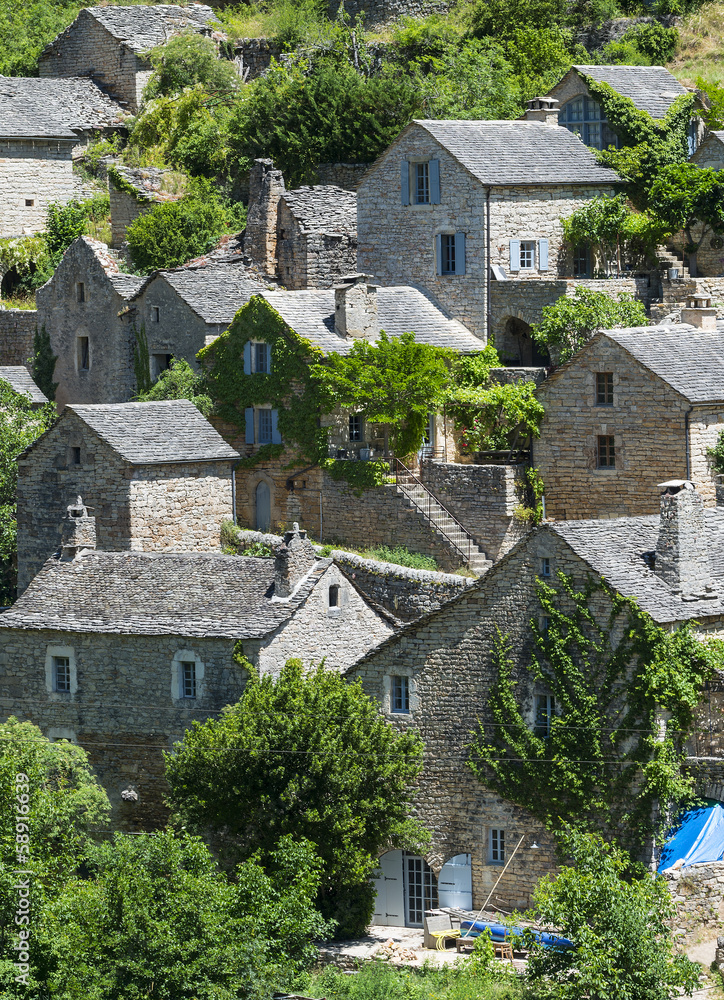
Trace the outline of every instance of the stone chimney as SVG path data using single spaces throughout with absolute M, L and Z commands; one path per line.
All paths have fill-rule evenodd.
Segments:
M 274 167 L 272 159 L 256 159 L 250 171 L 248 212 L 244 241 L 244 251 L 265 274 L 272 276 L 276 274 L 278 202 L 286 190 L 282 172 Z
M 67 514 L 61 525 L 61 560 L 70 562 L 82 549 L 96 549 L 96 530 L 95 517 L 88 515 L 87 508 L 83 503 L 82 499 L 79 495 L 76 501 L 67 506 Z
M 372 277 L 363 273 L 342 277 L 340 285 L 335 286 L 335 333 L 349 339 L 359 339 L 374 340 L 379 332 L 377 297 L 377 286 L 371 283 Z
M 523 116 L 523 120 L 528 121 L 539 121 L 552 126 L 558 126 L 558 100 L 550 97 L 537 97 L 527 101 L 526 110 Z
M 674 480 L 658 485 L 661 490 L 659 532 L 655 557 L 655 573 L 686 601 L 717 597 L 712 581 L 703 500 L 691 481 L 684 480 Z
M 313 546 L 308 539 L 306 530 L 299 530 L 299 524 L 295 522 L 291 531 L 287 531 L 284 536 L 284 542 L 278 550 L 275 559 L 275 573 L 274 596 L 278 598 L 288 598 L 299 582 L 315 564 L 317 559 Z
M 712 301 L 711 296 L 704 293 L 691 296 L 687 307 L 681 308 L 681 322 L 689 324 L 706 331 L 716 331 L 717 310 L 711 306 Z

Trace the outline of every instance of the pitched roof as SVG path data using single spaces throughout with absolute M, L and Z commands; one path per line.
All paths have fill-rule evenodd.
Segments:
M 209 324 L 229 324 L 239 309 L 255 294 L 260 294 L 273 283 L 270 279 L 262 279 L 255 270 L 244 265 L 242 260 L 216 262 L 158 272 L 156 276 L 171 286 L 199 317 Z
M 598 164 L 593 153 L 581 140 L 566 129 L 532 121 L 496 121 L 418 120 L 413 124 L 423 128 L 485 186 L 620 184 L 620 179 L 614 171 Z
M 121 107 L 104 93 L 92 80 L 85 78 L 20 78 L 0 76 L 0 137 L 40 137 L 77 138 L 76 130 L 81 132 L 100 129 L 120 124 L 123 114 Z
M 274 598 L 274 560 L 212 553 L 145 553 L 85 551 L 70 562 L 51 557 L 15 604 L 0 616 L 0 628 L 51 629 L 86 632 L 217 637 L 232 639 L 264 638 L 285 622 L 304 601 L 332 560 L 319 560 L 288 600 Z
M 689 93 L 669 71 L 662 66 L 594 65 L 575 65 L 572 69 L 582 75 L 589 76 L 599 82 L 607 83 L 620 95 L 631 99 L 636 107 L 647 112 L 655 119 L 662 119 L 677 97 Z
M 117 254 L 104 243 L 87 236 L 83 235 L 71 244 L 66 253 L 72 253 L 80 241 L 90 250 L 103 270 L 118 294 L 125 298 L 129 298 L 142 287 L 146 280 L 144 277 L 125 273 L 120 270 Z
M 357 234 L 357 194 L 332 185 L 318 185 L 316 186 L 305 186 L 285 192 L 281 197 L 294 217 L 306 231 L 316 231 L 322 233 L 334 233 Z
M 461 353 L 476 353 L 482 349 L 483 343 L 456 320 L 450 318 L 420 290 L 409 286 L 378 287 L 378 327 L 391 336 L 399 336 L 403 333 L 413 331 L 418 342 L 451 349 Z M 335 289 L 315 290 L 263 292 L 263 296 L 282 317 L 290 328 L 326 352 L 349 353 L 354 342 L 335 333 Z
M 41 391 L 36 384 L 27 369 L 23 366 L 0 366 L 0 379 L 8 383 L 18 393 L 30 396 L 32 403 L 47 403 L 48 399 Z
M 185 462 L 222 460 L 231 461 L 239 458 L 238 453 L 230 447 L 194 405 L 188 400 L 84 405 L 68 405 L 66 409 L 76 414 L 102 439 L 108 443 L 122 458 L 134 465 L 159 465 Z
M 184 30 L 203 32 L 209 32 L 209 22 L 215 19 L 214 11 L 210 7 L 199 4 L 191 4 L 186 7 L 167 4 L 152 5 L 120 6 L 112 5 L 87 8 L 88 12 L 115 38 L 126 43 L 136 52 L 144 52 L 167 41 L 170 36 Z

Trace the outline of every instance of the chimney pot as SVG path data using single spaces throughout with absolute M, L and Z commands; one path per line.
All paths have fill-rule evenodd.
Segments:
M 70 562 L 82 549 L 96 549 L 96 530 L 95 517 L 88 515 L 87 508 L 83 503 L 82 499 L 79 495 L 74 503 L 68 504 L 66 516 L 61 525 L 61 560 Z
M 552 126 L 558 126 L 558 102 L 556 98 L 541 96 L 528 101 L 526 105 L 526 110 L 523 116 L 523 120 L 530 121 L 539 121 Z
M 292 593 L 297 585 L 315 564 L 317 560 L 316 554 L 312 545 L 307 536 L 306 530 L 300 530 L 299 525 L 295 522 L 291 531 L 285 531 L 284 541 L 278 550 L 275 559 L 275 573 L 274 596 L 278 598 L 288 598 Z
M 681 321 L 703 330 L 716 330 L 717 309 L 711 306 L 711 296 L 706 293 L 695 293 L 690 298 L 687 307 L 681 309 Z

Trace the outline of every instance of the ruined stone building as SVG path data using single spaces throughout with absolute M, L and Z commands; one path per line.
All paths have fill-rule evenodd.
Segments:
M 567 519 L 649 514 L 659 509 L 655 484 L 673 476 L 694 481 L 706 504 L 714 504 L 715 487 L 708 450 L 715 445 L 724 425 L 724 382 L 720 359 L 724 353 L 724 325 L 719 321 L 711 331 L 690 325 L 664 326 L 598 332 L 568 363 L 555 371 L 539 388 L 539 397 L 545 408 L 540 438 L 534 442 L 532 460 L 545 482 L 546 515 L 558 519 Z M 690 310 L 695 321 L 701 322 L 700 313 L 714 310 Z
M 497 671 L 492 655 L 498 628 L 509 640 L 518 703 L 532 730 L 548 725 L 558 707 L 547 681 L 536 681 L 528 668 L 534 648 L 530 619 L 543 623 L 535 586 L 539 579 L 555 585 L 559 570 L 570 576 L 576 589 L 602 577 L 618 595 L 632 597 L 663 628 L 689 621 L 703 633 L 720 633 L 724 627 L 724 581 L 721 554 L 724 543 L 724 508 L 707 509 L 690 483 L 677 482 L 662 487 L 660 516 L 546 523 L 526 536 L 477 582 L 446 604 L 400 629 L 346 672 L 350 679 L 361 678 L 367 693 L 378 700 L 384 717 L 395 727 L 416 729 L 425 741 L 425 757 L 415 802 L 415 812 L 433 834 L 424 858 L 393 850 L 382 856 L 375 919 L 380 924 L 421 925 L 420 883 L 426 884 L 426 905 L 451 905 L 445 888 L 454 882 L 456 905 L 475 910 L 483 905 L 506 864 L 510 862 L 491 902 L 504 911 L 527 907 L 539 876 L 556 869 L 555 853 L 550 835 L 529 811 L 485 787 L 467 767 L 471 734 L 482 720 L 488 737 L 493 735 L 487 700 L 496 683 Z M 699 775 L 701 793 L 712 794 L 706 759 L 712 752 L 711 745 L 692 745 L 688 765 Z M 594 612 L 606 622 L 611 599 L 602 594 Z M 716 920 L 723 893 L 720 884 L 710 902 Z M 721 724 L 715 721 L 716 739 L 721 743 Z M 702 713 L 707 712 L 706 694 L 702 692 Z M 520 848 L 511 861 L 512 851 L 522 837 Z
M 214 13 L 210 7 L 199 4 L 190 4 L 185 7 L 167 4 L 145 6 L 106 6 L 86 8 L 81 11 L 71 25 L 58 35 L 42 52 L 39 59 L 39 74 L 41 78 L 88 77 L 98 82 L 117 100 L 133 112 L 138 111 L 143 91 L 153 71 L 145 55 L 149 50 L 168 41 L 174 35 L 186 30 L 210 36 L 214 28 Z
M 356 271 L 357 238 L 356 194 L 333 185 L 306 186 L 286 192 L 282 171 L 274 168 L 272 160 L 255 160 L 250 174 L 249 207 L 243 249 L 264 274 L 279 279 L 286 289 L 330 288 L 344 275 Z
M 0 77 L 0 239 L 37 232 L 45 227 L 47 208 L 52 203 L 64 204 L 77 195 L 77 183 L 72 171 L 73 157 L 81 152 L 93 134 L 113 132 L 122 126 L 123 115 L 120 106 L 109 98 L 93 81 L 86 79 L 51 80 Z
M 37 386 L 27 368 L 23 366 L 6 366 L 0 365 L 0 381 L 6 383 L 17 393 L 29 397 L 35 407 L 41 406 L 49 401 Z
M 121 250 L 126 242 L 126 230 L 140 215 L 145 214 L 156 205 L 180 199 L 185 193 L 185 179 L 177 171 L 152 167 L 132 168 L 114 163 L 113 169 L 108 171 L 108 187 L 111 221 L 111 249 Z
M 79 496 L 92 512 L 96 547 L 106 551 L 157 552 L 162 551 L 219 552 L 221 523 L 233 517 L 232 465 L 239 457 L 189 400 L 66 407 L 57 423 L 20 456 L 17 506 L 18 532 L 18 591 L 22 592 L 48 559 L 61 548 L 61 520 L 69 504 Z

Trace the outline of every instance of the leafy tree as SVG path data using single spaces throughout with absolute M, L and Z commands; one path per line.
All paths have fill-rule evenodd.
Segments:
M 65 0 L 25 0 L 21 5 L 14 0 L 0 0 L 0 74 L 7 76 L 36 76 L 39 56 L 45 47 L 66 27 L 73 21 L 83 4 Z
M 19 455 L 52 425 L 58 415 L 52 402 L 36 409 L 28 396 L 17 394 L 6 381 L 0 380 L 0 604 L 10 603 L 15 597 L 17 536 L 16 505 Z
M 97 221 L 107 216 L 109 211 L 109 195 L 99 195 L 85 201 L 72 200 L 65 205 L 55 203 L 49 204 L 46 220 L 46 239 L 50 260 L 51 272 L 57 267 L 65 252 L 76 238 L 86 233 L 89 220 Z
M 724 232 L 724 170 L 716 171 L 710 168 L 702 168 L 690 163 L 681 163 L 664 167 L 658 174 L 652 185 L 649 197 L 650 212 L 656 217 L 668 236 L 683 230 L 687 241 L 684 249 L 689 258 L 689 265 L 692 275 L 696 276 L 696 254 L 707 234 Z
M 622 271 L 624 262 L 634 266 L 645 263 L 647 258 L 655 254 L 656 248 L 664 237 L 665 230 L 661 223 L 652 218 L 650 214 L 631 211 L 624 194 L 611 197 L 603 195 L 592 199 L 582 205 L 570 216 L 561 220 L 566 241 L 573 247 L 582 243 L 590 243 L 601 260 L 606 274 Z
M 476 37 L 490 36 L 500 40 L 506 38 L 520 28 L 545 29 L 555 25 L 564 25 L 567 19 L 567 4 L 562 0 L 476 0 L 471 13 L 472 30 Z
M 253 673 L 242 699 L 218 719 L 194 724 L 174 752 L 167 755 L 167 777 L 170 787 L 169 800 L 177 819 L 193 830 L 210 831 L 215 844 L 233 858 L 248 858 L 259 849 L 265 857 L 285 834 L 314 842 L 323 866 L 319 900 L 321 912 L 340 921 L 340 934 L 360 933 L 371 917 L 374 895 L 369 879 L 385 846 L 408 847 L 421 842 L 422 831 L 408 816 L 412 783 L 421 769 L 422 746 L 416 734 L 395 732 L 379 714 L 374 701 L 365 695 L 359 682 L 351 684 L 335 672 L 318 667 L 305 674 L 300 660 L 289 660 L 277 679 L 267 675 L 259 680 Z
M 553 304 L 542 308 L 542 321 L 532 327 L 532 337 L 551 351 L 551 356 L 558 355 L 557 362 L 562 364 L 569 360 L 586 342 L 593 334 L 600 330 L 644 325 L 648 322 L 644 306 L 626 293 L 621 293 L 616 301 L 603 292 L 591 290 L 578 286 L 573 297 L 562 296 Z
M 49 994 L 67 1000 L 81 995 L 112 1000 L 141 1000 L 151 995 L 162 1000 L 264 1000 L 315 957 L 312 939 L 325 934 L 326 926 L 312 904 L 320 881 L 319 864 L 311 844 L 284 838 L 271 853 L 266 871 L 254 857 L 238 868 L 234 884 L 218 868 L 206 846 L 198 838 L 166 832 L 136 836 L 116 834 L 113 841 L 91 849 L 85 864 L 88 877 L 71 880 L 49 910 L 43 931 L 49 955 L 47 982 Z
M 215 246 L 219 238 L 227 229 L 227 214 L 218 202 L 195 195 L 190 195 L 177 201 L 157 204 L 147 213 L 140 216 L 125 230 L 132 262 L 140 272 L 149 273 L 155 269 L 176 267 L 207 252 Z
M 664 879 L 644 871 L 631 872 L 630 861 L 622 851 L 606 843 L 597 835 L 568 829 L 560 836 L 563 854 L 570 859 L 557 876 L 547 875 L 540 880 L 534 893 L 534 906 L 539 922 L 552 927 L 574 942 L 575 950 L 546 949 L 532 941 L 527 975 L 536 997 L 546 1000 L 672 1000 L 683 992 L 689 996 L 699 984 L 699 966 L 674 950 L 670 920 L 675 916 L 675 907 Z
M 58 383 L 53 382 L 54 371 L 57 357 L 53 355 L 49 336 L 44 323 L 39 331 L 37 326 L 34 335 L 32 367 L 32 373 L 33 379 L 39 388 L 49 400 L 54 400 Z
M 470 40 L 449 50 L 434 62 L 433 71 L 421 78 L 421 89 L 425 113 L 429 118 L 492 119 L 509 119 L 520 115 L 521 104 L 519 90 L 512 66 L 507 60 L 503 46 L 489 38 Z
M 509 35 L 505 43 L 506 56 L 516 75 L 522 108 L 525 102 L 547 91 L 562 78 L 574 62 L 586 62 L 589 56 L 582 46 L 574 44 L 570 30 L 554 27 L 516 27 Z
M 231 93 L 239 87 L 240 79 L 233 62 L 219 58 L 214 40 L 192 32 L 185 32 L 171 38 L 168 42 L 151 50 L 149 59 L 154 71 L 144 93 L 144 101 L 161 95 L 174 97 L 186 88 L 201 83 L 207 92 L 225 95 Z
M 667 633 L 633 602 L 618 595 L 604 582 L 590 579 L 577 591 L 570 577 L 559 571 L 557 587 L 538 580 L 537 594 L 545 628 L 533 617 L 523 645 L 525 660 L 517 668 L 510 656 L 510 639 L 499 633 L 491 650 L 498 677 L 488 699 L 486 720 L 495 725 L 490 733 L 484 720 L 473 742 L 471 767 L 485 785 L 528 809 L 552 829 L 563 820 L 581 829 L 600 829 L 639 850 L 648 836 L 659 831 L 670 811 L 691 798 L 692 781 L 681 774 L 685 738 L 691 727 L 704 682 L 723 659 L 720 642 L 701 643 L 688 625 Z M 553 711 L 545 710 L 532 727 L 521 712 L 515 689 L 525 675 L 553 696 Z M 659 727 L 662 708 L 668 717 L 664 734 Z
M 356 340 L 348 355 L 330 354 L 323 365 L 314 366 L 313 373 L 326 389 L 328 411 L 336 405 L 361 409 L 368 421 L 385 425 L 385 454 L 389 453 L 390 439 L 394 453 L 400 457 L 413 453 L 421 446 L 428 415 L 442 400 L 449 378 L 447 362 L 451 355 L 449 351 L 415 342 L 414 333 L 406 333 L 399 337 L 389 337 L 381 330 L 379 340 L 375 345 L 366 340 Z
M 721 130 L 724 126 L 724 86 L 705 80 L 699 76 L 696 80 L 697 89 L 703 92 L 709 100 L 709 108 L 702 110 L 701 114 L 708 130 Z
M 173 358 L 170 366 L 147 391 L 139 393 L 135 398 L 140 401 L 147 401 L 177 399 L 186 399 L 191 401 L 205 416 L 209 416 L 213 407 L 212 400 L 204 391 L 205 385 L 203 376 L 195 372 L 186 360 Z

